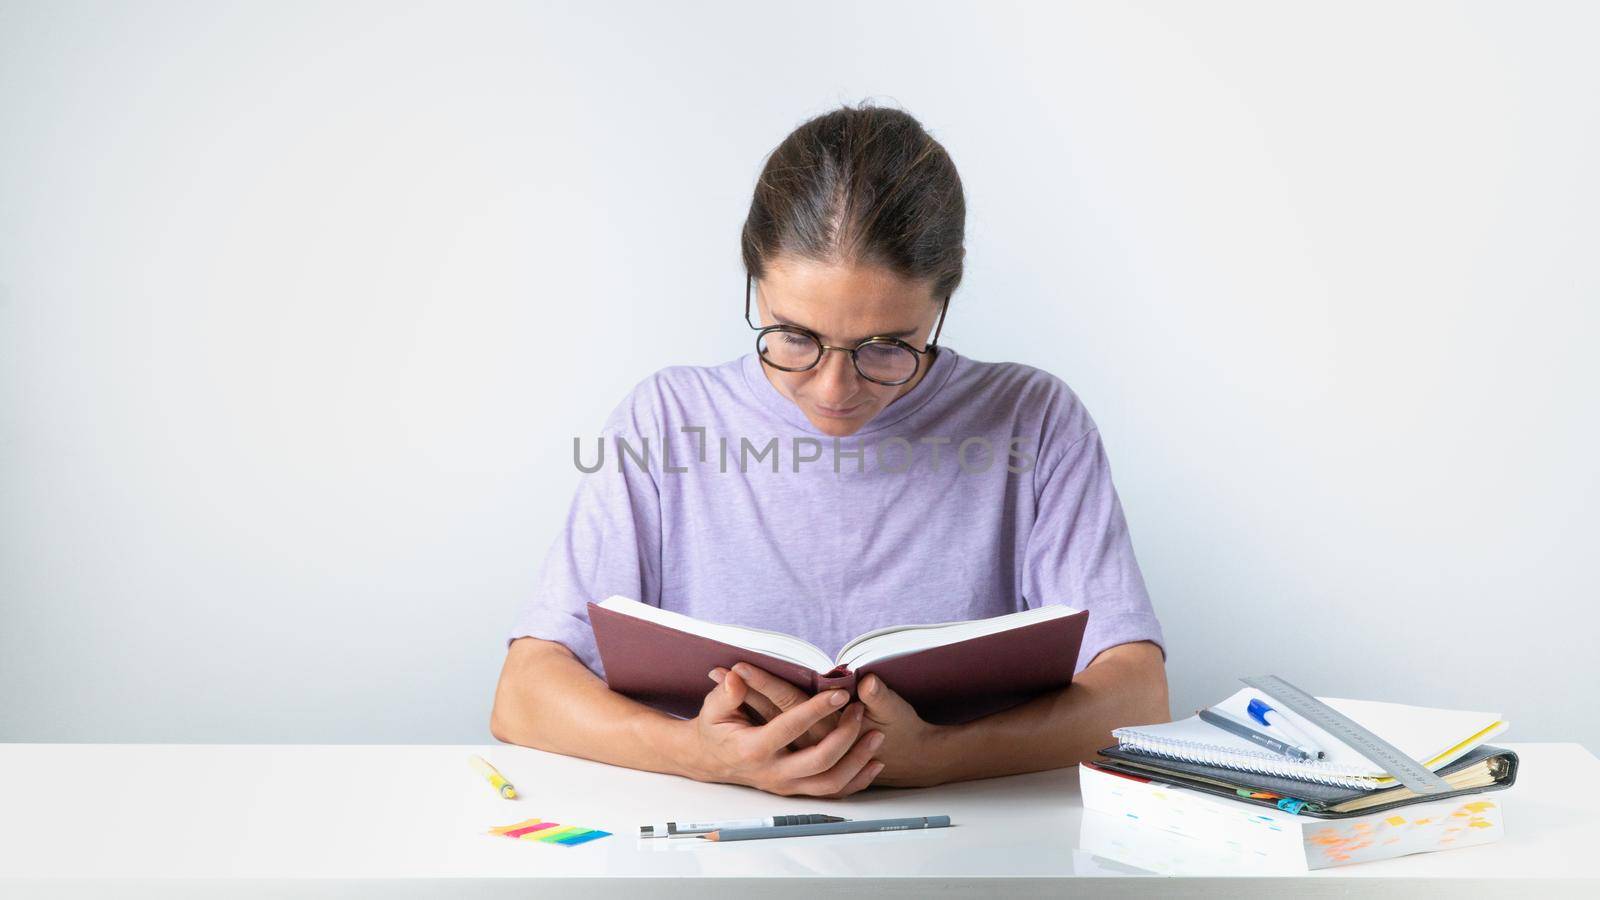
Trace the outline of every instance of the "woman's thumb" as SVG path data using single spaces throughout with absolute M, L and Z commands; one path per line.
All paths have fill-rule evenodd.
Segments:
M 727 671 L 724 675 L 719 685 L 709 692 L 705 706 L 709 710 L 719 715 L 736 713 L 744 701 L 747 690 L 744 680 L 732 671 Z

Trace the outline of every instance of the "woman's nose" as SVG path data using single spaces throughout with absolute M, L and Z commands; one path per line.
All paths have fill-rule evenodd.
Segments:
M 844 350 L 835 350 L 830 348 L 825 350 L 817 366 L 817 376 L 825 393 L 835 397 L 846 398 L 855 392 L 858 386 L 859 373 L 855 369 L 851 352 Z

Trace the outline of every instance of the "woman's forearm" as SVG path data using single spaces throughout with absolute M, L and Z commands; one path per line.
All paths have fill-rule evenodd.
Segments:
M 1161 649 L 1149 642 L 1124 644 L 1106 650 L 1076 676 L 1071 686 L 1010 709 L 966 724 L 941 729 L 937 748 L 929 754 L 930 770 L 919 774 L 919 782 L 931 784 L 1037 771 L 1068 766 L 1093 757 L 1096 751 L 1112 744 L 1111 730 L 1121 726 L 1169 721 L 1170 711 Z
M 496 740 L 631 768 L 702 779 L 695 755 L 689 748 L 690 736 L 687 723 L 614 693 L 562 644 L 523 637 L 511 643 L 496 691 L 490 729 Z

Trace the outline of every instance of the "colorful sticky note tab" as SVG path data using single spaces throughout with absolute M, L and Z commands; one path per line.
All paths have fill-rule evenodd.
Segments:
M 490 834 L 514 839 L 572 846 L 611 835 L 611 832 L 545 821 L 535 818 L 514 824 L 494 827 L 489 830 Z
M 559 827 L 557 823 L 548 823 L 542 822 L 537 824 L 505 832 L 505 836 L 513 838 L 521 838 L 540 831 Z

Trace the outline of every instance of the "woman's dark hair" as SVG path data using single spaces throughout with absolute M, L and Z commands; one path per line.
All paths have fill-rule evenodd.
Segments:
M 831 264 L 882 266 L 907 279 L 932 281 L 932 298 L 940 303 L 955 291 L 963 275 L 965 206 L 960 177 L 947 151 L 908 112 L 864 103 L 855 107 L 845 106 L 804 122 L 771 152 L 760 175 L 742 233 L 742 258 L 751 277 L 762 278 L 767 263 L 784 256 Z

